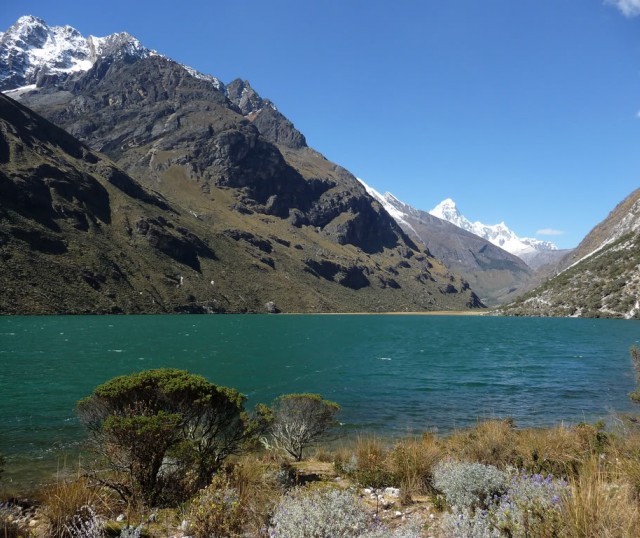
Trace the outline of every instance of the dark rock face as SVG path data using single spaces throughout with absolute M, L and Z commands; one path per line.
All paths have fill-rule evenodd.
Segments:
M 316 275 L 327 280 L 338 282 L 341 285 L 356 290 L 369 286 L 370 283 L 365 274 L 366 268 L 354 266 L 344 266 L 338 263 L 327 260 L 320 260 L 310 259 L 305 262 L 309 270 Z
M 109 57 L 97 61 L 91 70 L 66 81 L 61 92 L 58 87 L 47 87 L 23 98 L 23 102 L 46 114 L 53 121 L 98 150 L 107 153 L 132 174 L 159 177 L 172 167 L 181 167 L 190 179 L 219 187 L 238 189 L 239 209 L 247 213 L 254 211 L 287 219 L 295 209 L 294 225 L 320 227 L 339 244 L 353 244 L 368 252 L 378 252 L 407 240 L 385 213 L 375 206 L 347 171 L 336 168 L 335 180 L 324 177 L 304 177 L 285 161 L 276 144 L 299 148 L 306 145 L 294 132 L 283 128 L 285 118 L 244 83 L 231 83 L 226 92 L 239 103 L 231 104 L 226 96 L 208 81 L 195 78 L 180 65 L 161 57 L 117 61 Z M 236 108 L 253 111 L 256 106 L 262 107 L 252 123 L 236 114 Z M 261 131 L 262 115 L 274 127 Z M 161 162 L 156 156 L 161 153 L 172 154 Z M 249 94 L 250 98 L 244 101 L 237 96 Z
M 188 230 L 180 227 L 176 228 L 162 217 L 151 219 L 142 217 L 135 224 L 136 231 L 142 236 L 146 238 L 152 247 L 181 263 L 201 273 L 199 256 L 215 260 L 215 254 L 202 240 Z

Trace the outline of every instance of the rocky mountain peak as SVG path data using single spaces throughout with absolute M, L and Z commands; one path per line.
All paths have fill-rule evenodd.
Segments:
M 248 116 L 259 113 L 266 107 L 270 107 L 277 110 L 274 104 L 267 99 L 263 99 L 251 86 L 247 80 L 236 79 L 226 86 L 226 91 L 227 97 L 238 107 L 244 116 Z
M 447 198 L 431 210 L 430 214 L 447 221 L 461 228 L 477 235 L 504 249 L 508 252 L 524 259 L 537 252 L 554 251 L 558 248 L 553 243 L 532 238 L 520 237 L 503 222 L 493 225 L 487 225 L 477 221 L 472 223 L 460 212 L 452 198 Z
M 65 77 L 72 73 L 89 70 L 98 59 L 113 56 L 117 58 L 131 57 L 143 58 L 156 53 L 145 47 L 134 37 L 124 32 L 113 34 L 102 38 L 92 36 L 84 38 L 79 31 L 70 26 L 49 26 L 43 19 L 29 15 L 22 17 L 0 37 L 0 91 L 6 91 L 25 86 L 36 84 L 45 77 Z

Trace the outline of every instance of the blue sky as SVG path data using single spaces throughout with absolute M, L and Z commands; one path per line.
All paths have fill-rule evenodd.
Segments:
M 111 0 L 107 2 L 24 0 L 4 4 L 0 14 L 0 28 L 5 29 L 23 14 L 33 14 L 53 25 L 69 24 L 85 35 L 102 35 L 127 30 L 150 48 L 227 82 L 239 77 L 248 80 L 263 97 L 268 97 L 306 135 L 309 144 L 380 191 L 389 191 L 415 207 L 427 210 L 451 196 L 467 218 L 491 224 L 504 220 L 517 234 L 552 240 L 562 248 L 575 246 L 610 210 L 640 184 L 640 0 L 326 0 L 311 2 L 287 0 L 183 1 Z M 561 235 L 535 234 L 544 229 Z

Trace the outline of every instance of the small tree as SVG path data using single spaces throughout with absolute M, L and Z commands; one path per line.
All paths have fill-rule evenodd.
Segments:
M 265 410 L 260 408 L 253 419 L 244 410 L 245 397 L 235 390 L 214 385 L 201 376 L 175 369 L 155 369 L 117 377 L 97 387 L 92 395 L 78 402 L 77 411 L 81 422 L 88 428 L 95 446 L 106 459 L 115 473 L 115 478 L 103 482 L 116 490 L 126 499 L 139 495 L 149 504 L 157 502 L 163 486 L 161 469 L 173 469 L 173 475 L 181 479 L 188 473 L 194 474 L 193 489 L 204 487 L 227 456 L 240 450 L 249 439 L 261 431 Z
M 273 445 L 277 448 L 285 451 L 297 461 L 302 459 L 303 449 L 311 445 L 324 435 L 330 427 L 335 424 L 335 419 L 340 409 L 337 403 L 323 399 L 319 394 L 289 394 L 278 397 L 272 404 L 272 422 L 270 430 L 270 435 Z

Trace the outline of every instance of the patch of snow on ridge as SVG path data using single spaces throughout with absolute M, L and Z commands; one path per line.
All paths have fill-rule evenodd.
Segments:
M 162 56 L 157 52 L 142 45 L 140 41 L 126 32 L 115 33 L 104 37 L 89 36 L 85 38 L 79 31 L 70 26 L 49 26 L 43 19 L 28 15 L 19 18 L 6 32 L 0 32 L 0 90 L 4 92 L 23 90 L 39 84 L 42 76 L 67 76 L 73 73 L 87 71 L 92 68 L 98 59 L 112 56 L 116 58 L 131 57 L 142 59 L 151 56 Z M 189 74 L 197 78 L 207 80 L 218 90 L 224 91 L 224 85 L 215 77 L 201 73 L 190 67 L 182 65 Z
M 415 232 L 415 230 L 407 220 L 406 221 L 407 214 L 401 211 L 398 207 L 400 205 L 405 205 L 391 194 L 387 192 L 383 195 L 368 185 L 360 178 L 356 178 L 364 187 L 369 195 L 379 202 L 391 217 L 399 224 L 403 224 Z M 397 202 L 395 205 L 390 200 Z
M 557 250 L 556 244 L 546 241 L 541 241 L 534 238 L 520 238 L 503 222 L 493 225 L 487 225 L 477 221 L 473 223 L 463 216 L 452 199 L 447 198 L 429 212 L 432 215 L 447 221 L 459 227 L 483 238 L 512 254 L 519 256 L 538 251 Z

